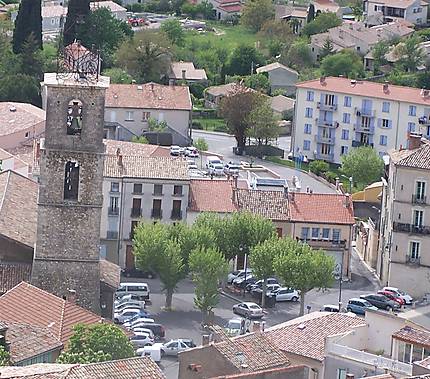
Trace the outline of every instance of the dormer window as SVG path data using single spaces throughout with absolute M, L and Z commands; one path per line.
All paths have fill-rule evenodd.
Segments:
M 75 99 L 70 101 L 68 106 L 67 123 L 67 135 L 80 135 L 82 130 L 82 101 Z

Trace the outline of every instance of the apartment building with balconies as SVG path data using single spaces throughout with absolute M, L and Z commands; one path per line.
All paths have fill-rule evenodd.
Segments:
M 170 157 L 124 155 L 119 148 L 116 154 L 107 154 L 105 158 L 103 188 L 103 201 L 101 225 L 101 252 L 108 260 L 118 264 L 123 268 L 134 269 L 134 257 L 132 247 L 133 232 L 135 228 L 141 220 L 168 223 L 172 223 L 185 220 L 188 201 L 190 180 L 186 160 L 180 157 L 176 158 Z M 120 144 L 132 144 L 124 141 Z
M 430 142 L 418 135 L 411 135 L 409 139 L 409 148 L 389 152 L 389 158 L 388 173 L 383 188 L 380 239 L 377 268 L 377 273 L 383 285 L 397 286 L 410 293 L 415 297 L 421 297 L 430 291 L 430 282 L 428 274 L 430 270 L 430 223 L 430 192 L 428 187 L 430 183 Z
M 397 20 L 404 20 L 415 25 L 423 25 L 427 23 L 427 18 L 428 6 L 427 2 L 420 0 L 363 0 L 364 17 L 365 23 L 369 26 L 376 25 Z
M 390 149 L 398 149 L 406 146 L 408 135 L 412 133 L 420 133 L 426 137 L 430 136 L 430 91 L 420 89 L 337 77 L 323 77 L 319 79 L 298 83 L 296 97 L 295 119 L 292 137 L 292 151 L 295 157 L 302 155 L 311 160 L 323 160 L 340 165 L 342 156 L 347 154 L 353 148 L 365 145 L 373 147 L 380 156 L 386 155 Z

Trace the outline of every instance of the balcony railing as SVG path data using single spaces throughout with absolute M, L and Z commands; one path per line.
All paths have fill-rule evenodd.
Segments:
M 325 111 L 336 111 L 337 109 L 337 104 L 331 104 L 333 105 L 323 103 L 321 102 L 317 102 L 317 109 L 319 109 Z
M 182 211 L 172 210 L 171 215 L 171 219 L 174 220 L 181 220 L 182 218 Z
M 418 121 L 420 125 L 430 125 L 430 117 L 424 116 L 420 117 L 419 117 Z
M 305 242 L 310 246 L 314 248 L 320 248 L 324 249 L 335 248 L 345 248 L 348 241 L 344 240 L 334 240 L 322 239 L 302 238 L 298 238 L 299 241 L 304 242 Z
M 132 208 L 131 211 L 131 217 L 141 217 L 142 213 L 142 212 L 141 208 Z
M 426 234 L 424 235 L 430 234 L 430 227 L 426 226 L 410 224 L 405 223 L 393 222 L 393 230 L 396 232 L 402 232 L 414 234 Z
M 352 143 L 352 147 L 368 146 L 372 147 L 375 145 L 372 143 L 366 143 L 359 141 L 353 140 Z
M 334 159 L 334 155 L 333 153 L 327 154 L 319 153 L 315 153 L 314 156 L 315 159 L 318 160 L 326 160 L 324 161 L 332 162 Z
M 409 264 L 416 265 L 420 265 L 420 257 L 408 255 L 406 255 L 406 263 Z
M 315 140 L 317 143 L 334 144 L 335 144 L 335 137 L 328 137 L 319 135 L 315 135 Z
M 419 195 L 415 194 L 413 194 L 412 197 L 412 203 L 415 204 L 426 204 L 426 196 Z
M 354 124 L 354 130 L 358 133 L 365 133 L 374 134 L 375 128 L 373 125 L 368 125 L 370 126 L 362 125 L 361 123 L 358 123 Z
M 107 239 L 118 239 L 118 231 L 107 231 Z
M 155 219 L 161 219 L 162 217 L 162 210 L 157 208 L 153 208 L 151 211 L 151 217 Z
M 322 127 L 337 128 L 339 125 L 340 124 L 336 121 L 329 121 L 318 118 L 316 118 L 317 127 L 318 126 Z
M 119 208 L 117 207 L 109 207 L 108 210 L 108 215 L 118 215 L 119 213 Z
M 374 110 L 363 108 L 356 108 L 356 116 L 361 117 L 361 116 L 368 117 L 375 117 L 376 115 L 376 110 Z

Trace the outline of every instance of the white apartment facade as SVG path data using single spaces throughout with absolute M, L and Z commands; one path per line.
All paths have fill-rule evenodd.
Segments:
M 427 23 L 428 4 L 421 0 L 364 0 L 363 4 L 364 6 L 364 11 L 365 23 L 369 26 L 378 25 L 396 20 L 404 20 L 416 25 L 423 25 Z
M 181 158 L 122 155 L 119 151 L 117 155 L 106 155 L 105 160 L 103 187 L 103 201 L 101 225 L 101 254 L 109 260 L 118 264 L 123 268 L 134 269 L 134 258 L 132 246 L 133 230 L 141 220 L 168 223 L 184 221 L 186 217 L 190 183 L 187 162 Z
M 426 137 L 430 136 L 430 95 L 429 91 L 419 89 L 337 77 L 329 77 L 297 83 L 295 118 L 292 139 L 292 151 L 295 156 L 304 156 L 312 160 L 323 160 L 340 165 L 342 156 L 347 154 L 354 148 L 364 145 L 368 145 L 374 148 L 380 156 L 386 155 L 389 150 L 406 146 L 408 133 L 420 133 Z
M 430 142 L 417 136 L 410 136 L 409 149 L 393 151 L 389 153 L 390 160 L 387 180 L 384 182 L 382 204 L 380 239 L 377 268 L 377 272 L 382 284 L 400 287 L 416 298 L 419 298 L 430 292 L 430 254 L 430 199 Z

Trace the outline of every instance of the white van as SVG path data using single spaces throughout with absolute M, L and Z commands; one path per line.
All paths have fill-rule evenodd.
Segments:
M 150 292 L 148 284 L 146 283 L 126 282 L 128 283 L 120 283 L 120 285 L 117 291 L 116 292 L 116 297 L 117 297 L 121 298 L 122 296 L 130 294 L 134 294 L 139 296 L 144 299 L 149 299 L 149 296 Z
M 145 346 L 145 347 L 137 349 L 136 354 L 139 356 L 148 356 L 154 360 L 156 362 L 160 362 L 161 360 L 161 350 L 159 346 Z
M 206 168 L 209 168 L 209 166 L 213 166 L 214 164 L 218 164 L 222 165 L 223 163 L 219 157 L 215 156 L 209 156 L 207 159 L 206 164 Z

